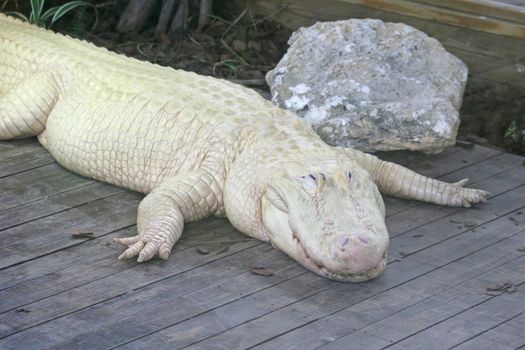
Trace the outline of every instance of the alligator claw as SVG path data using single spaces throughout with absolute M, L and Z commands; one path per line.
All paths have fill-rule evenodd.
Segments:
M 132 258 L 138 255 L 137 262 L 144 262 L 150 260 L 157 254 L 162 259 L 166 261 L 170 253 L 172 247 L 163 237 L 146 235 L 137 235 L 132 237 L 118 238 L 114 238 L 115 242 L 129 247 L 117 258 L 121 260 Z
M 460 206 L 467 207 L 471 207 L 472 204 L 482 203 L 486 202 L 488 197 L 491 196 L 489 192 L 483 190 L 467 188 L 460 187 L 456 193 L 457 199 L 456 203 L 460 203 Z

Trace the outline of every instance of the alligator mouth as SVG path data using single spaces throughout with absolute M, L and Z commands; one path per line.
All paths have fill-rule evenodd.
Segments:
M 344 282 L 362 282 L 370 280 L 378 277 L 385 271 L 387 263 L 387 253 L 386 250 L 381 260 L 376 267 L 364 273 L 344 274 L 335 273 L 322 266 L 318 266 L 319 268 L 319 274 L 328 278 L 339 281 Z
M 292 229 L 294 242 L 301 248 L 307 261 L 304 265 L 320 275 L 333 280 L 344 282 L 364 282 L 378 277 L 385 271 L 387 264 L 388 250 L 385 251 L 380 262 L 372 269 L 362 273 L 349 273 L 347 274 L 332 272 L 321 263 L 311 258 L 301 241 Z

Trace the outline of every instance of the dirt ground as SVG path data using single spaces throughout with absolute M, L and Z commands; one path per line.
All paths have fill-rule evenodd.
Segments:
M 147 23 L 144 30 L 139 33 L 133 33 L 121 34 L 114 31 L 119 18 L 114 14 L 119 14 L 123 11 L 122 2 L 116 2 L 99 12 L 99 23 L 93 32 L 87 33 L 85 38 L 99 46 L 103 46 L 109 49 L 138 59 L 145 60 L 162 65 L 226 79 L 254 88 L 268 90 L 265 80 L 265 73 L 275 66 L 287 49 L 287 41 L 292 32 L 265 18 L 253 18 L 246 14 L 241 18 L 235 18 L 229 15 L 227 20 L 221 15 L 214 16 L 202 32 L 198 32 L 190 27 L 186 32 L 178 33 L 173 39 L 165 36 L 156 39 L 154 34 L 155 18 Z M 62 29 L 67 31 L 67 23 Z

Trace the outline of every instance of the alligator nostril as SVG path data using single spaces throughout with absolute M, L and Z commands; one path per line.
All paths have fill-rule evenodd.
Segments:
M 359 235 L 358 237 L 361 242 L 365 244 L 368 244 L 369 242 L 369 238 L 365 236 Z
M 338 243 L 340 247 L 344 247 L 349 241 L 349 238 L 345 236 L 346 237 L 341 237 L 338 241 Z

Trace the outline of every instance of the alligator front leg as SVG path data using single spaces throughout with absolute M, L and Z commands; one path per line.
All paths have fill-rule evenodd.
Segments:
M 463 187 L 469 179 L 463 179 L 454 183 L 448 183 L 427 177 L 419 174 L 409 169 L 394 163 L 383 161 L 374 156 L 356 150 L 348 149 L 340 149 L 353 160 L 356 161 L 371 174 L 379 188 L 383 192 L 393 196 L 408 199 L 413 199 L 441 205 L 470 207 L 473 204 L 484 202 L 490 193 L 482 190 Z
M 222 206 L 222 187 L 213 175 L 205 170 L 198 170 L 175 176 L 167 179 L 144 198 L 139 206 L 137 223 L 138 235 L 125 238 L 116 238 L 115 242 L 129 246 L 127 250 L 119 256 L 119 259 L 126 259 L 138 256 L 137 262 L 147 261 L 157 255 L 162 259 L 167 259 L 173 246 L 183 233 L 184 222 L 195 221 L 218 212 Z
M 396 197 L 419 200 L 436 204 L 458 207 L 469 207 L 473 204 L 482 202 L 486 202 L 489 193 L 483 190 L 467 188 L 464 187 L 468 180 L 467 178 L 454 183 L 448 183 L 427 177 L 394 163 L 382 161 L 374 173 L 375 180 L 381 191 Z
M 58 84 L 53 74 L 49 73 L 39 73 L 18 81 L 16 86 L 11 88 L 8 93 L 0 96 L 0 140 L 4 140 L 34 136 L 39 134 L 44 131 L 47 118 L 58 98 Z

